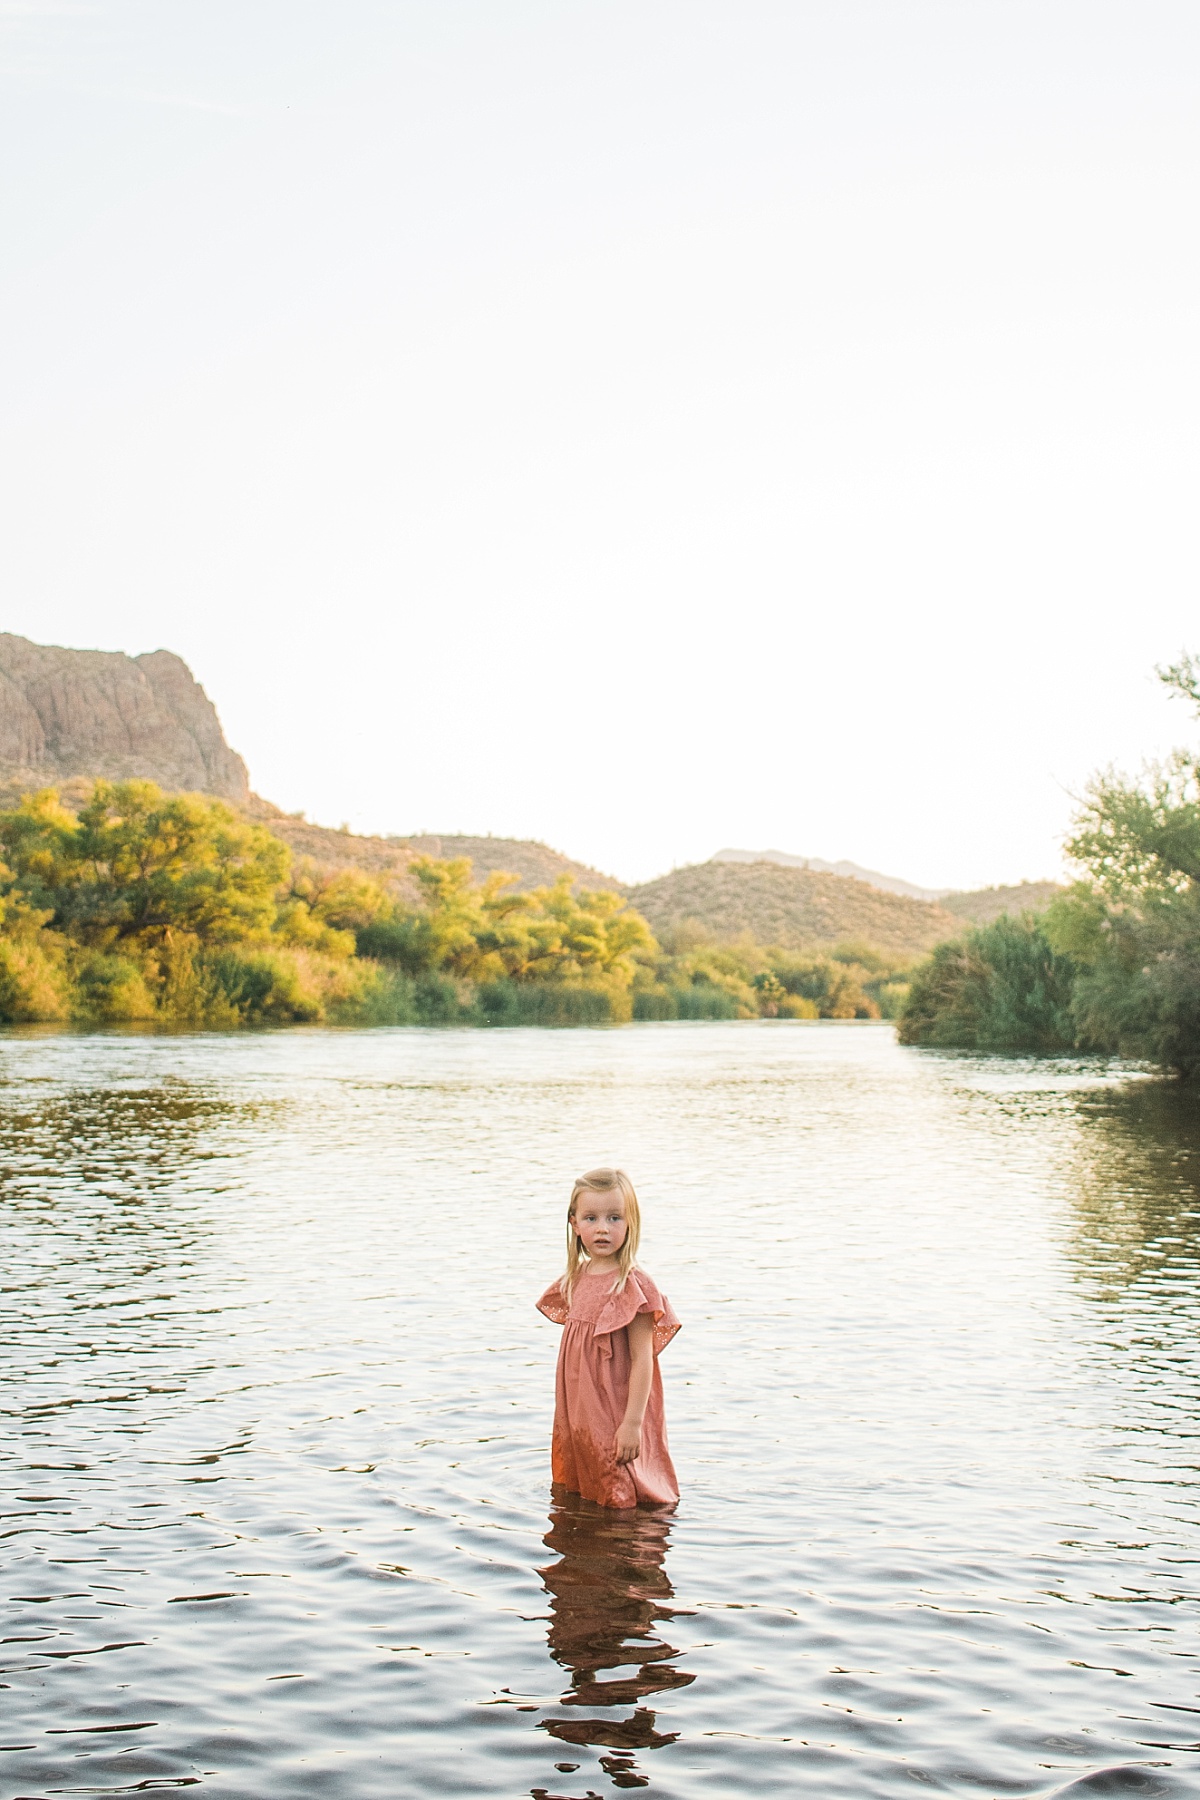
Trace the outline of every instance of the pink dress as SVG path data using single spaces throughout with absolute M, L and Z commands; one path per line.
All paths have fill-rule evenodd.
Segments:
M 556 1405 L 552 1446 L 552 1479 L 588 1499 L 611 1508 L 632 1508 L 640 1503 L 674 1505 L 680 1494 L 668 1448 L 658 1356 L 681 1326 L 668 1301 L 648 1275 L 634 1269 L 621 1293 L 613 1293 L 613 1273 L 584 1271 L 577 1280 L 569 1311 L 558 1282 L 547 1289 L 536 1305 L 545 1316 L 564 1326 L 556 1374 Z M 615 1461 L 614 1437 L 625 1412 L 632 1367 L 627 1324 L 641 1312 L 654 1317 L 652 1383 L 641 1431 L 641 1450 L 635 1462 L 621 1465 Z

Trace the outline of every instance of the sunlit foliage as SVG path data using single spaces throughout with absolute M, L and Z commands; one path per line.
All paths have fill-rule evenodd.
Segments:
M 127 945 L 139 952 L 181 930 L 204 942 L 235 942 L 268 930 L 274 914 L 276 894 L 288 867 L 288 849 L 262 827 L 248 822 L 219 801 L 195 795 L 165 797 L 151 781 L 132 781 L 115 785 L 98 782 L 90 802 L 75 816 L 60 805 L 53 791 L 35 794 L 0 819 L 0 848 L 8 868 L 9 889 L 26 905 L 48 910 L 50 927 L 83 944 L 110 951 Z
M 715 942 L 701 921 L 684 920 L 664 931 L 662 949 L 655 963 L 655 982 L 635 994 L 635 1016 L 646 1018 L 733 1018 L 868 1019 L 894 1016 L 905 989 L 909 959 L 888 956 L 862 944 L 838 945 L 833 951 L 811 952 L 764 947 L 747 935 L 732 942 Z
M 333 901 L 345 906 L 345 897 L 287 888 L 291 854 L 285 844 L 220 801 L 197 795 L 167 797 L 150 781 L 98 783 L 78 815 L 61 805 L 52 789 L 30 796 L 0 818 L 0 1017 L 9 1022 L 61 1019 L 93 1024 L 143 1023 L 233 1025 L 252 1020 L 321 1020 L 353 1005 L 380 979 L 373 967 L 353 967 L 354 932 L 341 928 Z
M 573 892 L 569 876 L 529 892 L 516 891 L 511 875 L 492 873 L 479 886 L 472 883 L 470 861 L 419 858 L 411 865 L 425 904 L 415 908 L 395 907 L 371 921 L 358 934 L 358 951 L 392 963 L 414 978 L 431 971 L 477 988 L 484 1016 L 493 1022 L 554 1020 L 627 1019 L 632 1015 L 632 989 L 637 976 L 658 949 L 643 919 L 610 890 Z M 509 996 L 499 984 L 529 990 L 555 987 L 557 999 Z M 580 997 L 573 1003 L 563 998 L 568 989 Z
M 247 1024 L 318 1023 L 532 1025 L 602 1024 L 632 1019 L 873 1018 L 891 1014 L 904 990 L 905 965 L 857 943 L 819 954 L 773 950 L 750 939 L 716 943 L 703 924 L 683 921 L 658 945 L 644 919 L 613 890 L 575 890 L 568 876 L 525 892 L 504 872 L 474 882 L 470 861 L 415 858 L 408 869 L 416 890 L 402 893 L 355 868 L 332 871 L 293 858 L 286 844 L 216 799 L 193 795 L 168 797 L 149 782 L 97 783 L 78 813 L 47 789 L 0 816 L 0 1022 L 71 1021 L 82 1024 L 226 1028 Z

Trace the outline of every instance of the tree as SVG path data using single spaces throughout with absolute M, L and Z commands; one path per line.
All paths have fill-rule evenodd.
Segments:
M 396 962 L 412 976 L 435 970 L 461 980 L 484 982 L 525 974 L 533 946 L 527 922 L 535 903 L 532 895 L 511 891 L 516 877 L 496 871 L 480 886 L 473 885 L 470 859 L 443 860 L 420 856 L 409 865 L 422 891 L 423 906 L 416 908 L 395 907 L 390 917 L 380 916 L 358 934 L 358 951 Z
M 7 864 L 5 889 L 23 904 L 45 911 L 50 928 L 81 944 L 106 949 L 125 947 L 143 950 L 162 943 L 171 932 L 185 932 L 202 944 L 228 944 L 267 934 L 274 920 L 277 893 L 291 863 L 288 847 L 262 827 L 245 820 L 220 801 L 197 795 L 166 796 L 150 781 L 97 783 L 89 803 L 74 817 L 50 789 L 27 798 L 11 813 L 0 815 L 0 841 Z
M 609 890 L 573 892 L 570 875 L 563 874 L 552 886 L 539 887 L 530 897 L 533 903 L 528 923 L 533 949 L 523 973 L 527 979 L 564 980 L 597 983 L 623 992 L 629 989 L 639 962 L 649 959 L 657 947 L 647 922 L 617 894 Z
M 1079 1042 L 1091 1047 L 1150 1060 L 1186 1079 L 1200 1075 L 1200 763 L 1194 753 L 1178 750 L 1163 763 L 1149 765 L 1138 782 L 1108 771 L 1095 778 L 1087 790 L 1066 850 L 1088 875 L 1048 909 L 1044 925 L 1049 940 L 1079 966 L 1072 1004 Z M 1186 653 L 1178 664 L 1157 672 L 1165 685 L 1200 711 L 1200 663 Z
M 1071 1005 L 1075 967 L 1070 958 L 1055 951 L 1033 916 L 1003 917 L 939 946 L 916 971 L 898 1023 L 902 1043 L 990 1051 L 1054 1051 L 1072 1047 L 1075 1036 Z
M 612 891 L 574 892 L 569 875 L 529 892 L 514 891 L 515 876 L 494 871 L 479 886 L 473 884 L 469 859 L 438 860 L 421 856 L 410 867 L 422 889 L 422 908 L 395 908 L 390 917 L 377 918 L 358 933 L 359 951 L 399 963 L 411 975 L 435 970 L 480 984 L 506 979 L 521 982 L 596 982 L 627 989 L 639 959 L 651 956 L 656 946 L 645 920 Z

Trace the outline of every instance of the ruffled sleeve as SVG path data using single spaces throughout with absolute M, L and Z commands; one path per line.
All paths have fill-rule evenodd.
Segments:
M 682 1327 L 668 1300 L 651 1278 L 639 1270 L 634 1270 L 629 1276 L 622 1291 L 610 1296 L 600 1313 L 593 1328 L 593 1336 L 607 1336 L 627 1326 L 640 1313 L 652 1313 L 654 1320 L 653 1347 L 657 1357 Z
M 536 1303 L 537 1309 L 553 1322 L 564 1326 L 568 1317 L 568 1306 L 562 1290 L 560 1281 L 554 1281 Z

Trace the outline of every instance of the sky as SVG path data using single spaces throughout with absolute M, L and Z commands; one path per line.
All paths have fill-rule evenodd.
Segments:
M 1074 801 L 1097 767 L 1133 768 L 1200 730 L 1153 669 L 1200 642 L 1196 600 L 1200 393 L 1200 11 L 1188 0 L 0 0 L 1 627 L 50 644 L 182 654 L 211 697 L 259 792 L 289 810 L 359 830 L 532 836 L 630 881 L 737 846 L 855 861 L 933 888 L 1058 876 Z

